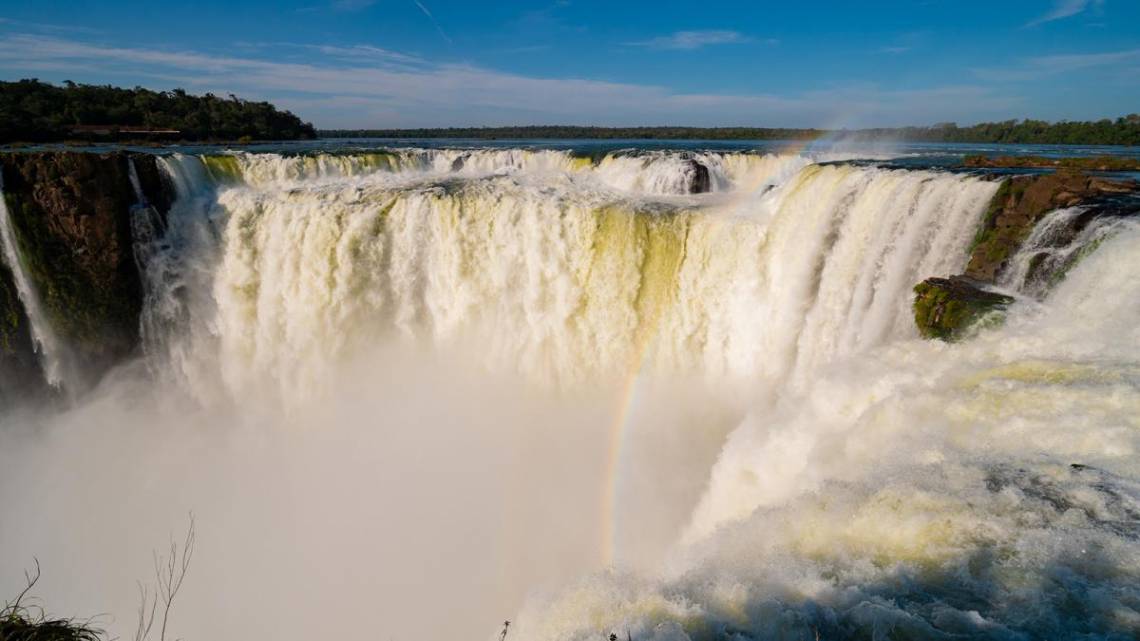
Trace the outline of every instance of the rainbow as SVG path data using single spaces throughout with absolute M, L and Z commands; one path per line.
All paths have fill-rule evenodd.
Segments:
M 639 332 L 639 339 L 619 392 L 608 431 L 609 435 L 602 498 L 600 556 L 604 566 L 611 566 L 616 562 L 618 526 L 617 497 L 622 485 L 622 464 L 629 430 L 637 405 L 638 393 L 648 368 L 646 355 L 657 334 L 662 310 L 658 310 L 646 323 L 646 331 Z M 810 146 L 820 141 L 797 141 L 780 149 L 777 153 L 787 155 L 799 155 Z M 761 177 L 755 184 L 740 186 L 742 194 L 753 194 L 768 182 Z
M 609 429 L 608 456 L 605 473 L 607 481 L 603 484 L 601 557 L 604 565 L 609 566 L 613 565 L 616 559 L 617 517 L 617 497 L 622 481 L 621 473 L 624 447 L 636 404 L 637 394 L 646 364 L 645 353 L 650 340 L 644 340 L 638 349 L 634 364 L 621 387 L 614 414 L 614 418 Z

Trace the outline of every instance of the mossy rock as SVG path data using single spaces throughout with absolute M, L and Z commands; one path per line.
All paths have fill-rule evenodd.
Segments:
M 940 339 L 946 341 L 955 341 L 963 337 L 980 322 L 997 323 L 1003 319 L 1005 309 L 1014 301 L 1012 297 L 983 289 L 980 283 L 962 276 L 955 276 L 948 278 L 930 278 L 914 287 L 915 295 L 913 306 L 916 324 L 922 337 Z
M 87 376 L 94 380 L 111 366 L 129 356 L 137 349 L 143 295 L 141 281 L 134 259 L 130 215 L 138 199 L 129 177 L 128 153 L 95 154 L 75 152 L 0 154 L 0 169 L 3 173 L 4 194 L 23 266 L 38 293 L 53 331 L 66 343 Z M 147 199 L 168 208 L 170 190 L 164 187 L 154 157 L 139 155 L 134 162 Z
M 1013 177 L 1005 180 L 992 199 L 974 239 L 965 275 L 979 281 L 994 282 L 1039 221 L 1049 212 L 1061 208 L 1087 204 L 1093 204 L 1125 194 L 1137 188 L 1134 182 L 1111 181 L 1086 175 L 1077 171 L 1062 170 L 1049 174 Z

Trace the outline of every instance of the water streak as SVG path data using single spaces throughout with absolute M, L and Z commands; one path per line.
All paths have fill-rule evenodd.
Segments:
M 7 203 L 7 199 L 3 197 L 3 180 L 0 176 L 0 243 L 3 247 L 4 258 L 12 273 L 19 296 L 30 325 L 31 335 L 37 350 L 46 381 L 54 387 L 67 389 L 69 383 L 74 381 L 73 372 L 67 347 L 54 332 L 34 283 L 27 270 L 22 258 L 16 231 L 13 225 Z

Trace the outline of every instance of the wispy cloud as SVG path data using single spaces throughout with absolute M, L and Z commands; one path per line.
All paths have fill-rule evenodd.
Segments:
M 1017 104 L 1016 99 L 984 87 L 958 86 L 893 91 L 874 86 L 850 86 L 790 95 L 686 93 L 657 85 L 612 82 L 581 78 L 532 77 L 469 65 L 441 64 L 418 60 L 415 65 L 388 65 L 390 51 L 363 47 L 325 46 L 318 61 L 301 62 L 108 45 L 27 34 L 0 34 L 0 71 L 52 68 L 64 73 L 83 71 L 75 80 L 105 82 L 115 78 L 151 78 L 199 92 L 232 93 L 251 98 L 272 100 L 325 127 L 539 124 L 644 124 L 681 123 L 699 125 L 743 124 L 777 126 L 832 125 L 876 125 L 961 119 L 960 105 L 969 104 L 974 114 L 1004 116 Z M 376 54 L 377 61 L 359 54 Z
M 693 50 L 713 45 L 736 44 L 755 42 L 756 40 L 734 30 L 701 30 L 697 31 L 680 31 L 664 36 L 660 36 L 645 40 L 624 43 L 629 46 L 639 46 L 653 49 L 674 50 Z M 771 45 L 779 44 L 777 39 L 765 39 L 760 42 Z
M 904 53 L 909 51 L 913 48 L 909 46 L 884 46 L 879 49 L 879 53 L 891 54 L 895 55 Z
M 1085 54 L 1069 54 L 1042 56 L 1030 58 L 1029 63 L 1035 67 L 1053 72 L 1063 72 L 1128 62 L 1140 61 L 1140 48 L 1120 51 Z
M 81 26 L 65 24 L 44 23 L 15 20 L 8 18 L 0 17 L 0 25 L 4 25 L 9 27 L 40 32 L 57 33 L 94 34 L 103 33 L 99 30 L 86 26 Z
M 1033 27 L 1046 23 L 1074 16 L 1082 13 L 1091 8 L 1099 8 L 1103 6 L 1105 0 L 1055 0 L 1051 9 L 1046 13 L 1026 23 L 1023 27 Z
M 430 10 L 419 0 L 412 0 L 417 7 L 424 13 L 431 22 L 441 37 L 450 44 L 454 44 L 449 35 L 444 31 Z
M 976 68 L 971 71 L 978 77 L 986 81 L 1005 82 L 1030 81 L 1049 76 L 1073 71 L 1115 66 L 1140 64 L 1140 49 L 1123 50 L 1108 52 L 1049 55 L 1026 58 L 1019 64 L 1011 67 L 989 68 Z
M 426 65 L 427 61 L 419 57 L 374 46 L 361 44 L 349 46 L 326 45 L 293 45 L 316 51 L 324 55 L 345 60 L 364 62 L 389 63 L 412 66 L 421 66 Z

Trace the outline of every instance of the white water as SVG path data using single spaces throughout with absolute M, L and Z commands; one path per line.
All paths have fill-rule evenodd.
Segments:
M 943 174 L 812 165 L 797 157 L 730 156 L 719 159 L 717 174 L 749 182 L 731 195 L 654 199 L 663 181 L 616 180 L 606 164 L 627 160 L 609 158 L 584 178 L 578 170 L 549 171 L 551 152 L 519 155 L 500 151 L 496 162 L 468 159 L 462 170 L 481 165 L 477 178 L 460 179 L 431 172 L 349 175 L 347 160 L 239 155 L 226 170 L 243 178 L 174 218 L 194 227 L 209 219 L 226 226 L 213 240 L 204 232 L 183 240 L 178 267 L 205 274 L 213 293 L 195 323 L 213 328 L 208 334 L 177 326 L 151 352 L 216 354 L 225 391 L 236 396 L 275 379 L 285 399 L 298 399 L 319 389 L 341 357 L 392 332 L 446 349 L 461 341 L 479 344 L 492 370 L 517 370 L 533 380 L 573 385 L 605 375 L 620 378 L 639 370 L 688 375 L 753 387 L 793 377 L 799 383 L 826 363 L 914 333 L 909 314 L 910 287 L 925 275 L 960 271 L 980 211 L 996 189 L 992 182 Z M 184 282 L 176 277 L 152 290 L 151 308 L 169 308 Z M 215 169 L 190 156 L 166 160 L 172 172 L 198 176 Z M 669 159 L 649 177 L 680 170 L 677 160 Z M 185 194 L 199 193 L 210 186 L 187 185 Z
M 143 239 L 146 365 L 159 384 L 128 370 L 87 405 L 51 422 L 45 441 L 23 436 L 0 453 L 0 500 L 11 507 L 0 570 L 10 575 L 32 554 L 83 569 L 53 591 L 53 608 L 130 612 L 133 581 L 186 509 L 196 510 L 203 546 L 178 624 L 181 637 L 491 638 L 512 611 L 511 639 L 685 638 L 1128 638 L 1140 628 L 1140 470 L 1133 462 L 1140 447 L 1139 232 L 1124 224 L 1073 267 L 1059 287 L 1015 305 L 1005 326 L 958 345 L 918 340 L 910 315 L 911 287 L 923 278 L 957 273 L 996 183 L 960 175 L 816 164 L 802 156 L 698 155 L 710 170 L 712 194 L 684 195 L 683 157 L 666 153 L 608 156 L 595 165 L 558 152 L 403 150 L 383 155 L 168 157 L 161 162 L 180 193 L 161 237 Z M 65 506 L 88 525 L 79 539 L 35 506 Z M 602 571 L 603 539 L 613 539 L 615 567 Z M 599 512 L 612 491 L 614 514 Z
M 1078 265 L 1042 306 L 1017 307 L 1006 327 L 959 346 L 907 340 L 818 377 L 807 394 L 791 396 L 754 414 L 731 435 L 690 524 L 690 544 L 678 549 L 662 571 L 600 576 L 549 599 L 536 599 L 515 626 L 521 638 L 587 639 L 609 630 L 643 639 L 679 639 L 735 632 L 757 638 L 919 638 L 924 639 L 1133 638 L 1140 628 L 1140 487 L 1135 456 L 1140 449 L 1140 336 L 1135 319 L 1140 311 L 1140 286 L 1134 277 L 1140 231 L 1121 232 Z
M 4 259 L 12 273 L 18 293 L 29 322 L 32 338 L 41 357 L 41 365 L 46 380 L 51 386 L 67 388 L 67 384 L 74 380 L 67 347 L 58 338 L 54 332 L 48 319 L 37 290 L 20 257 L 18 243 L 7 206 L 7 202 L 2 196 L 3 182 L 0 176 L 0 244 L 3 248 Z
M 1038 223 L 998 280 L 1001 286 L 1038 298 L 1043 298 L 1073 264 L 1107 239 L 1124 230 L 1136 228 L 1136 221 L 1114 217 L 1095 217 L 1076 234 L 1070 232 L 1079 217 L 1087 210 L 1083 207 L 1070 207 L 1050 212 Z

